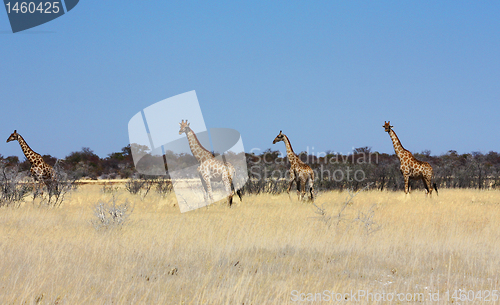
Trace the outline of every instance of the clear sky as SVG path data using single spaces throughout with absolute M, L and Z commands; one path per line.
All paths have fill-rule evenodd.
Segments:
M 500 99 L 500 2 L 496 1 L 228 1 L 104 1 L 82 0 L 74 9 L 58 19 L 24 32 L 12 34 L 5 9 L 0 9 L 0 102 L 2 107 L 0 125 L 0 154 L 23 156 L 18 143 L 4 143 L 15 128 L 35 151 L 60 158 L 88 146 L 102 158 L 128 144 L 127 122 L 143 108 L 169 97 L 192 90 L 196 92 L 207 127 L 224 127 L 236 129 L 242 134 L 245 150 L 258 152 L 269 148 L 284 151 L 283 143 L 271 144 L 281 129 L 290 139 L 295 151 L 333 151 L 347 153 L 354 147 L 369 146 L 375 151 L 393 153 L 391 140 L 382 127 L 385 120 L 390 120 L 403 145 L 412 152 L 428 150 L 437 155 L 456 149 L 459 153 L 500 151 L 499 129 Z M 179 121 L 171 124 L 177 130 Z

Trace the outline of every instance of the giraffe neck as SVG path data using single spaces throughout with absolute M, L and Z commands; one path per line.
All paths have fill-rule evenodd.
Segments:
M 214 156 L 207 150 L 203 147 L 197 138 L 194 132 L 190 129 L 186 132 L 190 148 L 194 156 L 198 161 L 200 163 L 204 162 L 206 160 L 214 158 Z
M 26 142 L 21 135 L 18 135 L 18 139 L 17 139 L 21 147 L 24 154 L 31 164 L 32 164 L 35 162 L 37 158 L 41 158 L 41 156 L 37 153 L 32 150 Z
M 295 162 L 299 159 L 298 157 L 294 152 L 290 142 L 287 136 L 285 134 L 284 138 L 285 146 L 286 144 L 287 155 L 289 162 L 292 164 L 297 163 Z
M 401 159 L 403 152 L 405 152 L 406 151 L 402 145 L 400 141 L 395 132 L 391 129 L 389 132 L 389 134 L 392 140 L 395 152 L 399 159 L 400 157 Z

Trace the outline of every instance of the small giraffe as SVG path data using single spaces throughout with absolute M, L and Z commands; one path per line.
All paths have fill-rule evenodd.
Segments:
M 311 167 L 304 163 L 300 159 L 294 152 L 287 136 L 280 132 L 276 137 L 272 143 L 275 144 L 283 140 L 286 146 L 287 154 L 288 159 L 291 165 L 290 170 L 290 178 L 289 185 L 287 191 L 289 193 L 292 185 L 295 180 L 297 187 L 297 191 L 298 199 L 301 200 L 305 197 L 306 191 L 306 183 L 308 186 L 308 190 L 310 193 L 310 200 L 314 201 L 313 187 L 314 179 L 314 172 Z
M 33 151 L 28 145 L 21 135 L 17 133 L 16 129 L 9 137 L 6 142 L 9 142 L 17 140 L 21 147 L 24 154 L 29 161 L 31 165 L 30 171 L 36 183 L 37 182 L 43 182 L 50 189 L 51 184 L 55 179 L 55 173 L 52 167 L 45 162 L 41 156 L 41 155 Z M 37 188 L 35 182 L 35 194 Z
M 180 127 L 179 134 L 186 133 L 190 148 L 194 156 L 200 164 L 197 169 L 202 179 L 201 180 L 211 202 L 213 202 L 213 198 L 211 182 L 213 180 L 222 180 L 228 195 L 228 203 L 231 208 L 232 200 L 234 194 L 233 189 L 233 179 L 235 176 L 236 171 L 234 167 L 231 163 L 217 160 L 212 153 L 205 149 L 201 144 L 193 131 L 189 126 L 191 124 L 183 120 L 179 123 Z M 242 199 L 240 190 L 236 190 L 241 202 Z
M 436 183 L 432 184 L 433 172 L 431 165 L 427 162 L 417 160 L 408 150 L 404 149 L 397 136 L 395 132 L 393 131 L 389 121 L 383 125 L 385 132 L 388 132 L 392 140 L 394 146 L 395 152 L 401 163 L 400 168 L 402 175 L 403 173 L 405 184 L 405 193 L 408 194 L 409 190 L 409 179 L 416 180 L 422 179 L 427 194 L 431 195 L 433 190 L 433 185 L 437 195 L 438 192 Z

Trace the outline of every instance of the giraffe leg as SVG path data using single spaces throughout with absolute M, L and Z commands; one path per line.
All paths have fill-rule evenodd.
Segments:
M 429 177 L 425 177 L 424 179 L 423 177 L 424 184 L 428 192 L 426 193 L 431 197 L 432 197 L 432 193 L 433 189 L 431 181 L 431 178 Z
M 34 179 L 34 200 L 38 195 L 43 196 L 43 186 L 42 182 L 36 179 Z
M 404 181 L 405 185 L 404 188 L 405 194 L 408 194 L 409 192 L 409 176 L 404 175 L 406 176 L 404 176 Z
M 34 200 L 37 196 L 38 192 L 38 188 L 36 178 L 33 182 L 33 192 L 34 190 L 33 198 Z
M 207 187 L 207 191 L 209 199 L 211 203 L 215 200 L 213 200 L 212 188 L 211 184 L 210 177 L 206 177 L 205 184 L 206 182 Z
M 421 179 L 423 183 L 425 191 L 425 194 L 428 195 L 430 194 L 430 190 L 429 185 L 428 185 L 425 177 L 423 176 Z
M 200 179 L 201 182 L 204 190 L 204 200 L 207 201 L 208 201 L 207 196 L 208 192 L 207 185 L 203 176 L 199 168 L 198 167 L 198 172 Z
M 237 194 L 240 200 L 241 203 L 242 199 L 242 195 L 243 195 L 240 189 L 237 189 L 235 184 L 234 182 L 234 178 L 236 173 L 234 169 L 234 167 L 231 172 L 231 191 L 234 197 L 235 192 Z
M 289 184 L 287 190 L 288 195 L 289 193 L 293 183 L 295 180 L 295 174 L 294 176 L 293 171 L 290 171 L 290 177 Z
M 202 174 L 202 185 L 203 183 L 205 188 L 206 186 L 206 194 L 210 203 L 213 203 L 213 199 L 211 183 L 210 178 L 208 174 Z
M 31 167 L 30 171 L 34 180 L 33 186 L 34 190 L 34 199 L 38 196 L 40 187 L 41 179 L 44 179 L 41 177 L 41 173 L 35 167 Z M 40 195 L 43 195 L 43 185 L 42 188 L 42 194 Z
M 238 189 L 237 191 L 236 189 L 236 194 L 237 194 L 240 200 L 241 203 L 242 199 L 242 195 L 243 195 L 240 189 Z
M 52 180 L 48 179 L 44 179 L 43 182 L 44 182 L 43 185 L 45 185 L 47 189 L 49 196 L 54 195 L 56 192 L 55 187 L 57 187 L 57 186 Z
M 50 194 L 55 194 L 59 193 L 59 184 L 57 178 L 54 173 L 52 170 L 52 172 L 48 171 L 46 174 L 46 176 L 44 179 L 45 184 Z
M 297 193 L 298 199 L 300 202 L 301 198 L 301 191 L 300 193 L 301 185 L 301 179 L 297 179 L 296 181 L 297 187 Z
M 222 177 L 223 182 L 225 186 L 226 192 L 228 195 L 228 203 L 229 207 L 231 207 L 233 199 L 232 185 L 232 181 L 229 175 L 227 174 L 223 174 Z
M 305 179 L 301 179 L 301 200 L 305 200 L 304 199 L 306 196 L 306 186 L 308 186 L 308 182 L 306 177 Z
M 230 188 L 232 195 L 237 194 L 240 200 L 241 203 L 242 200 L 242 194 L 240 189 L 236 189 L 233 183 L 231 183 Z
M 314 202 L 314 191 L 313 186 L 314 180 L 310 178 L 309 181 L 309 188 L 310 196 L 310 200 Z

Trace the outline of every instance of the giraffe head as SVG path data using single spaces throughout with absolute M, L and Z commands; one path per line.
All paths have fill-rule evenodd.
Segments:
M 273 144 L 275 144 L 280 141 L 284 141 L 285 136 L 280 129 L 280 132 L 276 137 L 273 142 Z
M 385 130 L 385 132 L 390 132 L 390 131 L 393 126 L 390 125 L 390 120 L 389 122 L 385 122 L 385 124 L 383 126 Z
M 17 130 L 15 130 L 9 137 L 6 142 L 8 143 L 9 142 L 13 141 L 18 140 L 19 133 L 18 135 Z
M 185 122 L 183 119 L 181 123 L 179 123 L 180 127 L 179 134 L 180 136 L 183 132 L 184 133 L 188 134 L 187 133 L 190 128 L 189 129 L 190 123 L 187 122 L 187 119 Z

